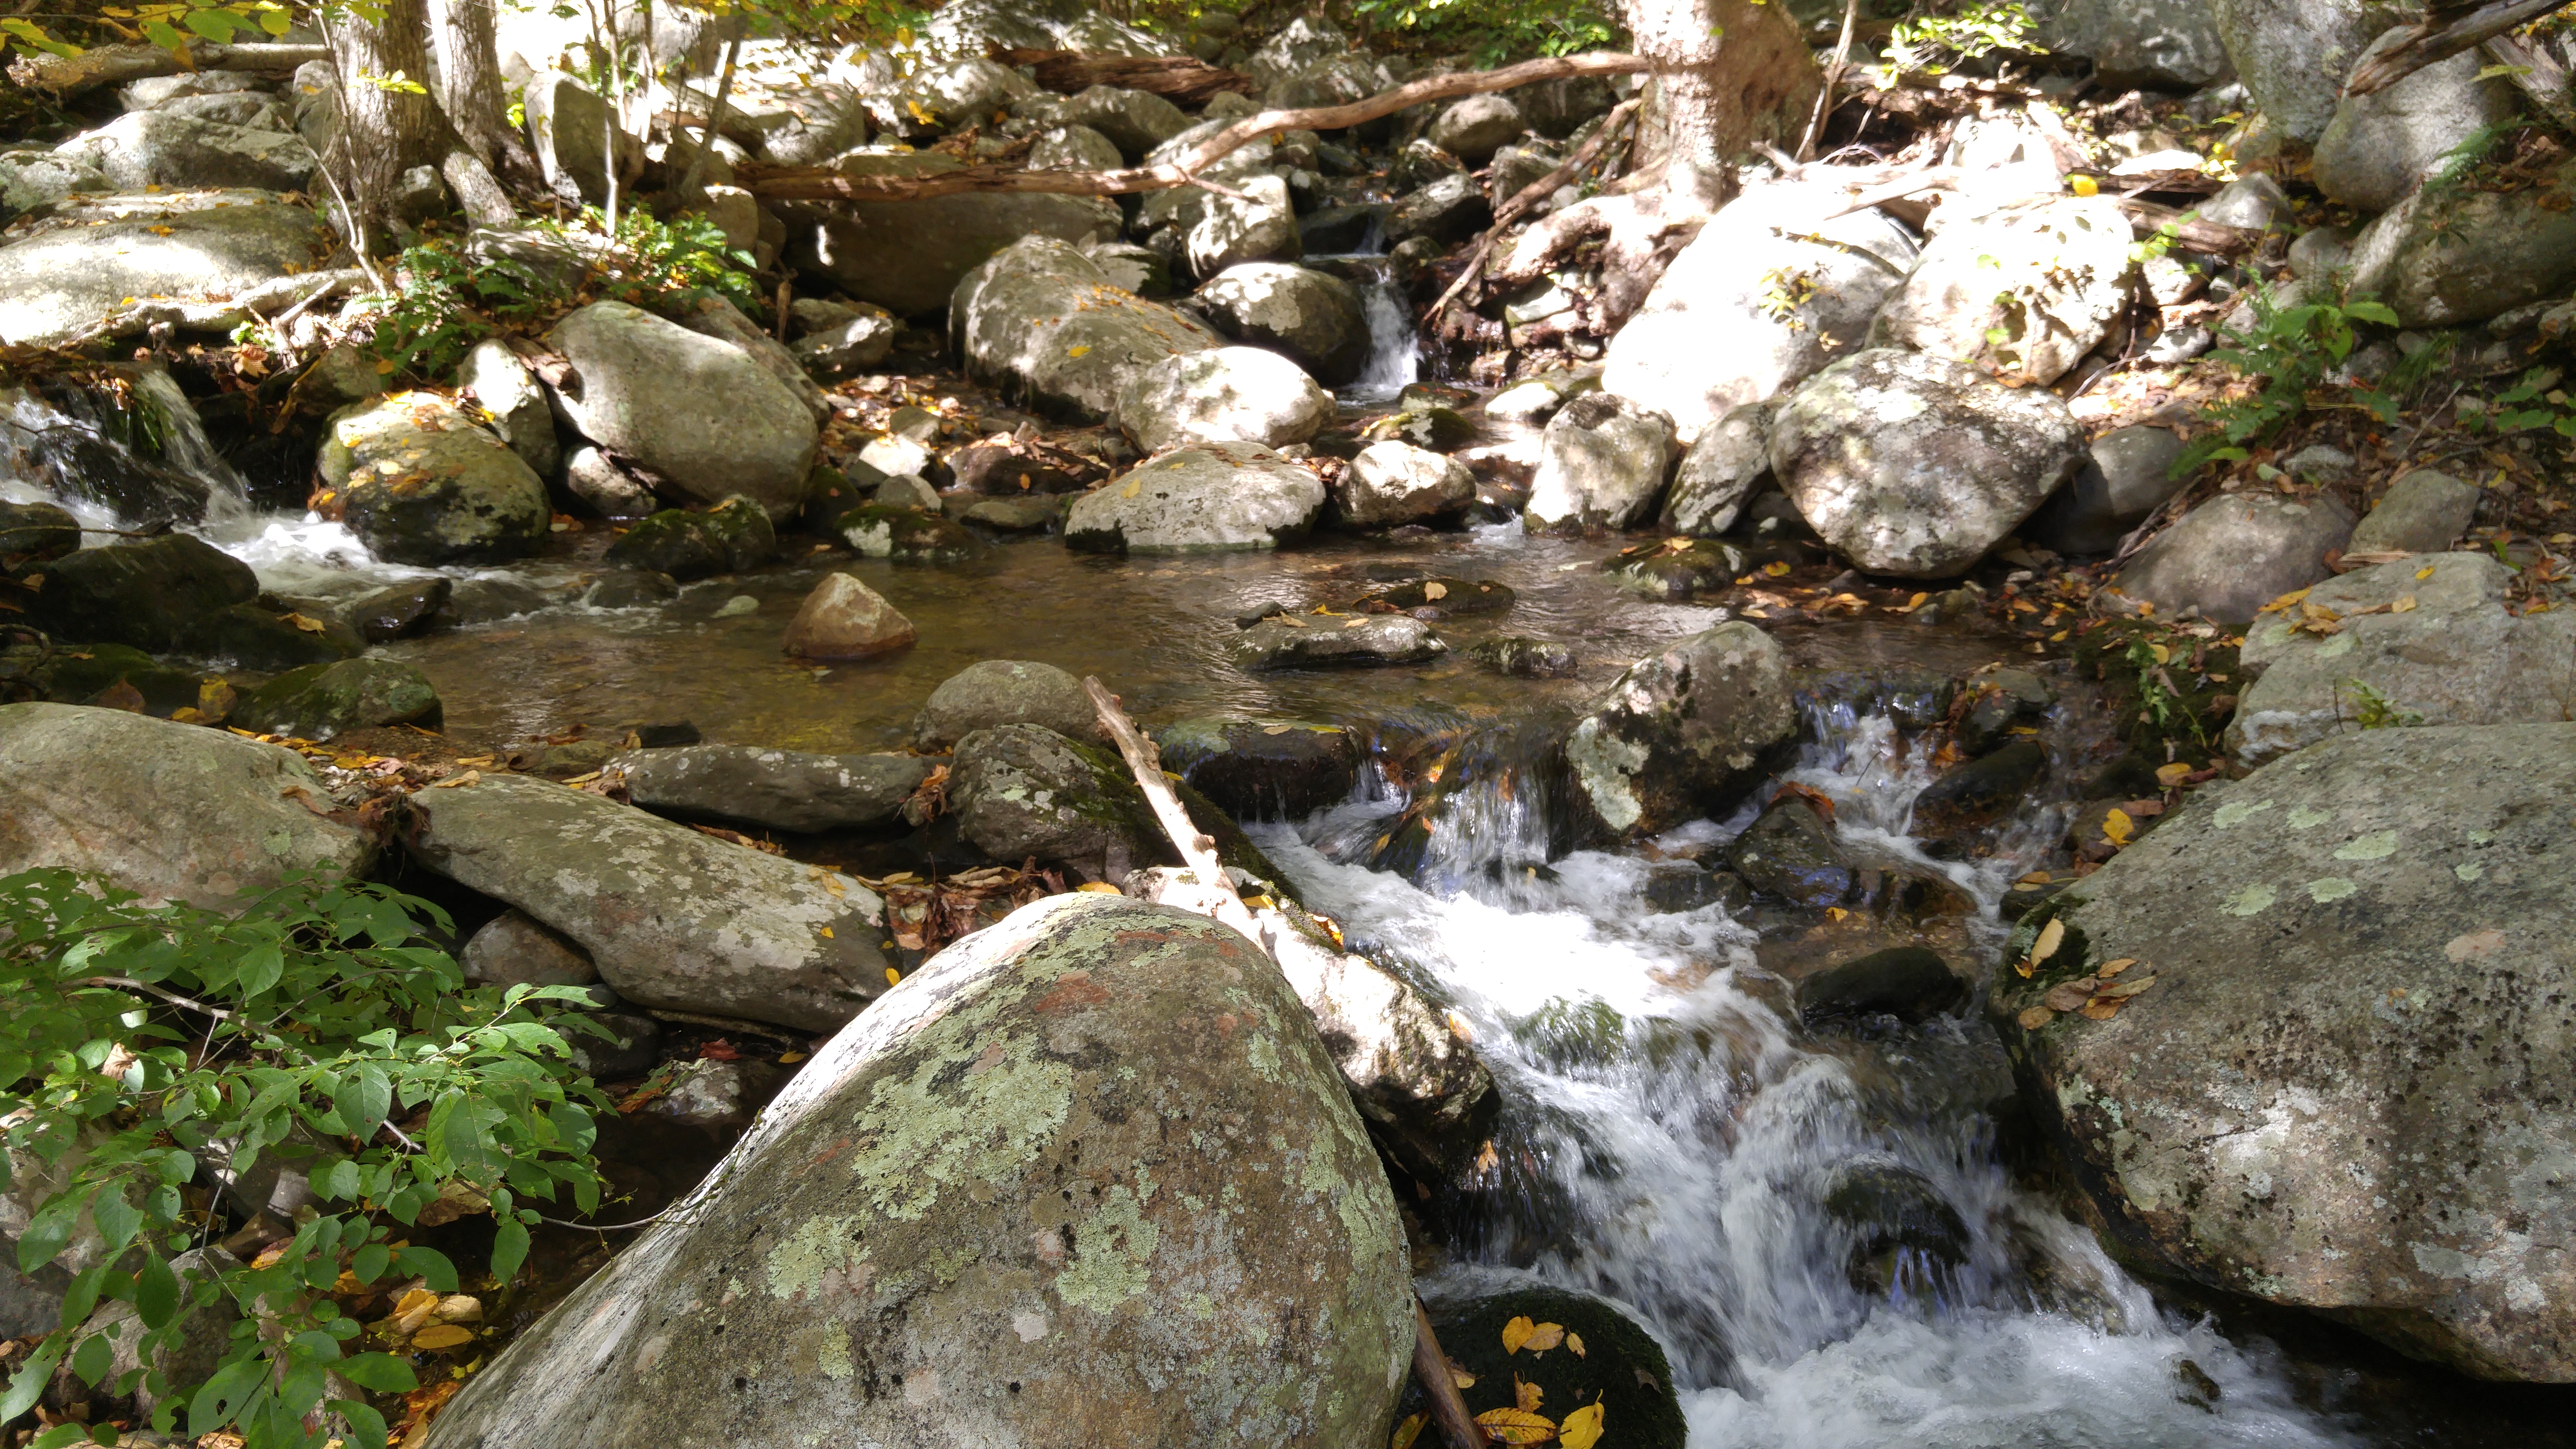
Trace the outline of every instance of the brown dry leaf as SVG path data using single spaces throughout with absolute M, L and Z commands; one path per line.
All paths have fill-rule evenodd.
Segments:
M 2043 1004 L 2052 1011 L 2063 1012 L 2078 1010 L 2095 994 L 2095 981 L 2088 977 L 2060 983 L 2045 994 Z
M 1539 1415 L 1515 1408 L 1497 1408 L 1476 1416 L 1476 1422 L 1484 1428 L 1489 1439 L 1496 1443 L 1511 1445 L 1532 1445 L 1543 1444 L 1556 1435 L 1556 1427 L 1553 1422 Z
M 1565 1449 L 1592 1449 L 1602 1436 L 1605 1407 L 1600 1401 L 1580 1408 L 1568 1415 L 1559 1427 L 1559 1440 Z
M 1517 1407 L 1527 1412 L 1536 1413 L 1542 1407 L 1544 1392 L 1541 1386 L 1523 1381 L 1515 1374 L 1514 1385 Z
M 147 712 L 147 703 L 138 689 L 127 680 L 121 678 L 94 697 L 93 703 L 98 707 L 139 714 Z
M 324 633 L 327 627 L 323 622 L 300 613 L 289 612 L 281 616 L 283 620 L 300 631 L 317 634 Z
M 2137 958 L 2119 958 L 2102 964 L 2096 975 L 2106 981 L 2118 975 L 2137 963 Z
M 1566 1346 L 1578 1359 L 1586 1356 L 1586 1351 L 1579 1334 L 1568 1331 L 1565 1342 Z
M 2124 1003 L 2124 999 L 2097 997 L 2082 1008 L 2080 1014 L 2089 1020 L 2104 1021 L 2111 1019 Z
M 1502 1328 L 1501 1339 L 1507 1355 L 1517 1353 L 1535 1331 L 1535 1323 L 1526 1316 L 1515 1316 Z
M 2137 978 L 2102 987 L 2095 994 L 2101 998 L 2119 1000 L 2135 996 L 2153 987 L 2159 979 L 2153 975 L 2146 975 Z
M 1422 1414 L 1415 1414 L 1407 1417 L 1396 1425 L 1389 1442 L 1389 1449 L 1409 1449 L 1426 1425 L 1428 1419 Z
M 2036 1031 L 2042 1029 L 2055 1019 L 2057 1013 L 2045 1005 L 2036 1005 L 2021 1012 L 2017 1018 L 2018 1025 L 2025 1031 Z
M 426 1289 L 413 1289 L 403 1293 L 396 1303 L 393 1316 L 395 1328 L 401 1334 L 411 1334 L 426 1326 L 434 1316 L 439 1302 L 439 1295 Z
M 454 788 L 473 785 L 481 779 L 479 771 L 469 769 L 462 774 L 435 782 L 428 788 Z
M 453 1325 L 440 1325 L 425 1329 L 411 1339 L 411 1347 L 416 1350 L 429 1351 L 456 1347 L 473 1341 L 474 1333 L 470 1329 Z
M 480 1299 L 462 1293 L 443 1296 L 436 1305 L 435 1316 L 443 1324 L 482 1323 L 484 1311 Z
M 1537 1324 L 1527 1338 L 1525 1347 L 1535 1355 L 1559 1347 L 1564 1339 L 1565 1331 L 1562 1325 L 1551 1322 Z
M 1424 592 L 1425 599 L 1435 601 L 1445 597 L 1448 591 L 1446 585 L 1436 581 L 1425 583 Z
M 274 1265 L 285 1253 L 288 1243 L 282 1242 L 270 1246 L 262 1250 L 253 1261 L 252 1266 L 255 1270 L 263 1270 Z

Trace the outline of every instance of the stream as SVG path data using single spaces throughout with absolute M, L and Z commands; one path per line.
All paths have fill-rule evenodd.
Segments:
M 1339 920 L 1352 942 L 1434 987 L 1462 1015 L 1506 1099 L 1489 1161 L 1443 1205 L 1453 1236 L 1423 1291 L 1435 1301 L 1533 1277 L 1618 1299 L 1658 1336 L 1678 1373 L 1694 1449 L 1877 1449 L 1881 1446 L 2296 1446 L 2566 1442 L 2538 1391 L 2484 1389 L 2472 1406 L 2452 1381 L 2323 1326 L 2150 1291 L 2116 1266 L 2006 1150 L 2010 1073 L 1975 1007 L 1923 1026 L 1806 1031 L 1756 958 L 1759 931 L 1720 905 L 1662 911 L 1651 890 L 1657 860 L 1703 855 L 1753 818 L 1696 822 L 1638 852 L 1551 855 L 1548 793 L 1527 780 L 1525 739 L 1608 684 L 1631 660 L 1733 617 L 1726 609 L 1645 601 L 1617 590 L 1596 567 L 1617 542 L 1529 538 L 1515 522 L 1393 540 L 1322 539 L 1295 552 L 1123 560 L 1071 554 L 1053 537 L 1005 542 L 969 565 L 933 569 L 830 556 L 694 585 L 658 608 L 594 610 L 576 597 L 609 540 L 604 527 L 563 534 L 546 557 L 512 569 L 448 572 L 538 586 L 547 599 L 525 613 L 385 645 L 429 675 L 459 742 L 485 748 L 587 726 L 688 721 L 711 740 L 834 752 L 902 748 L 931 688 L 981 658 L 1033 659 L 1104 678 L 1150 728 L 1195 713 L 1249 714 L 1351 724 L 1377 743 L 1378 763 L 1352 798 L 1305 820 L 1253 823 L 1307 905 Z M 1934 860 L 1909 837 L 1911 802 L 1933 770 L 1895 722 L 1853 702 L 1867 690 L 1817 688 L 1806 697 L 1810 740 L 1782 778 L 1831 799 L 1844 842 L 1956 886 L 1978 906 L 1966 932 L 1990 962 L 2003 937 L 1996 904 L 2020 874 L 2050 863 L 2069 802 L 2043 793 L 1983 859 Z M 1343 604 L 1382 584 L 1435 576 L 1497 580 L 1518 592 L 1512 609 L 1440 620 L 1452 653 L 1420 668 L 1246 675 L 1222 653 L 1237 620 L 1273 605 Z M 277 594 L 327 597 L 430 571 L 379 565 L 339 526 L 250 509 L 188 416 L 171 457 L 211 493 L 203 535 L 251 565 Z M 1797 666 L 1830 680 L 2034 662 L 2022 641 L 1967 623 L 1868 618 L 1772 625 Z M 1822 1205 L 1838 1174 L 1890 1165 L 1929 1186 L 1966 1235 L 1955 1262 L 1899 1251 L 1887 1292 L 1863 1291 L 1847 1270 L 1853 1234 Z M 855 573 L 916 623 L 919 644 L 890 658 L 816 669 L 781 657 L 779 631 L 825 569 Z M 1484 741 L 1438 803 L 1430 845 L 1408 871 L 1374 867 L 1390 822 L 1414 803 L 1395 757 L 1427 738 Z M 63 500 L 92 528 L 116 526 L 116 508 L 29 461 L 24 441 L 84 422 L 22 397 L 10 428 L 21 444 L 0 496 Z M 1345 402 L 1382 405 L 1414 377 L 1409 331 L 1391 290 L 1365 289 L 1380 354 Z M 1576 672 L 1543 682 L 1499 677 L 1469 662 L 1468 646 L 1506 633 L 1573 644 Z M 2045 736 L 2063 779 L 2104 756 L 2109 734 L 2077 701 L 2059 709 Z

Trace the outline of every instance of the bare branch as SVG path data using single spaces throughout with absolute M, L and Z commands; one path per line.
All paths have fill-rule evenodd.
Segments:
M 104 86 L 198 70 L 238 70 L 288 74 L 307 62 L 329 58 L 326 46 L 303 44 L 232 44 L 198 43 L 183 54 L 152 45 L 114 45 L 95 47 L 71 56 L 24 55 L 9 65 L 9 77 L 19 85 L 66 97 Z
M 1427 322 L 1436 327 L 1443 312 L 1480 277 L 1485 262 L 1503 231 L 1529 210 L 1592 164 L 1618 129 L 1637 111 L 1640 102 L 1632 99 L 1615 106 L 1595 132 L 1565 163 L 1509 198 L 1495 216 L 1493 224 L 1475 246 L 1459 276 L 1426 313 Z
M 2567 5 L 2571 0 L 2491 0 L 2485 4 L 2453 2 L 2434 6 L 2425 20 L 2407 29 L 2398 41 L 2357 68 L 2345 85 L 2346 95 L 2368 94 L 2387 88 L 2411 74 Z

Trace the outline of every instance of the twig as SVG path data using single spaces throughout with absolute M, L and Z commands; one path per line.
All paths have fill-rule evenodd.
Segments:
M 80 978 L 73 985 L 115 987 L 143 992 L 170 1004 L 220 1020 L 231 1020 L 237 1013 L 170 992 L 162 988 L 131 978 L 118 976 Z
M 660 1221 L 676 1210 L 679 1205 L 675 1204 L 646 1218 L 623 1224 L 603 1225 L 569 1222 L 539 1215 L 539 1221 L 555 1226 L 586 1231 L 604 1232 L 627 1230 L 651 1225 Z
M 1436 327 L 1444 313 L 1481 274 L 1485 263 L 1502 232 L 1543 199 L 1551 195 L 1591 163 L 1608 144 L 1613 133 L 1635 112 L 1640 102 L 1633 99 L 1615 106 L 1589 140 L 1565 163 L 1511 197 L 1497 213 L 1493 223 L 1470 254 L 1459 275 L 1426 313 L 1426 324 Z
M 1102 724 L 1120 750 L 1164 830 L 1188 867 L 1201 877 L 1214 896 L 1213 916 L 1257 945 L 1262 944 L 1263 935 L 1232 885 L 1232 881 L 1215 853 L 1215 841 L 1198 830 L 1162 770 L 1157 749 L 1134 725 L 1118 702 L 1095 677 L 1086 677 L 1083 686 Z
M 1434 1417 L 1451 1449 L 1477 1449 L 1488 1441 L 1463 1400 L 1426 1309 L 1418 1295 L 1415 1299 L 1416 1339 L 1414 1354 L 1414 1372 L 1432 1406 Z
M 713 152 L 744 39 L 744 32 L 738 30 L 729 42 L 698 152 L 692 157 L 675 195 L 683 206 L 703 197 L 698 188 L 709 155 Z
M 2404 37 L 2356 69 L 2343 88 L 2346 95 L 2363 95 L 2387 88 L 2418 70 L 2441 61 L 2568 4 L 2568 0 L 2494 0 L 2456 15 L 2433 14 L 2404 32 Z M 2443 9 L 2458 10 L 2457 4 Z
M 1826 73 L 1810 123 L 1798 149 L 1800 161 L 1811 159 L 1824 124 L 1833 108 L 1833 96 L 1845 72 L 1850 48 L 1853 43 L 1860 0 L 1848 0 L 1834 58 Z

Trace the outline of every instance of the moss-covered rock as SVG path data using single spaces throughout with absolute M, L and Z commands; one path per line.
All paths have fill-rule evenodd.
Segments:
M 162 718 L 199 704 L 202 680 L 197 673 L 160 662 L 142 651 L 115 644 L 94 644 L 82 648 L 55 648 L 34 668 L 34 675 L 49 700 L 71 704 L 102 702 L 99 697 L 120 684 L 130 686 L 143 701 L 143 712 Z
M 1361 755 L 1357 739 L 1344 727 L 1281 720 L 1202 717 L 1179 721 L 1156 736 L 1164 764 L 1222 808 L 1239 816 L 1299 818 L 1346 798 L 1358 781 Z
M 404 393 L 360 402 L 333 415 L 316 464 L 332 496 L 327 502 L 380 559 L 422 565 L 493 562 L 533 555 L 546 540 L 551 514 L 544 483 L 498 436 L 478 425 L 450 399 L 428 393 Z
M 192 535 L 172 534 L 152 539 L 77 551 L 52 561 L 30 575 L 44 580 L 29 608 L 30 621 L 61 639 L 117 643 L 148 651 L 177 650 L 213 612 L 254 600 L 260 587 L 251 568 Z
M 946 795 L 967 840 L 994 859 L 1015 864 L 1029 857 L 1072 864 L 1096 880 L 1123 859 L 1128 868 L 1179 861 L 1122 758 L 1107 748 L 1079 743 L 1034 724 L 1007 724 L 973 732 L 958 742 Z M 1199 830 L 1215 840 L 1220 861 L 1269 882 L 1284 878 L 1227 813 L 1184 782 L 1176 790 Z
M 984 552 L 985 545 L 961 525 L 938 514 L 896 505 L 870 503 L 845 512 L 836 523 L 837 534 L 860 556 L 903 562 L 940 564 L 962 562 Z
M 353 729 L 403 723 L 435 725 L 442 705 L 430 681 L 413 666 L 382 658 L 355 658 L 327 664 L 312 664 L 280 675 L 245 693 L 230 716 L 235 724 L 264 733 L 324 741 Z
M 761 507 L 743 498 L 731 498 L 699 513 L 672 508 L 647 516 L 614 543 L 604 558 L 612 567 L 659 572 L 681 580 L 748 571 L 777 556 L 774 527 Z

